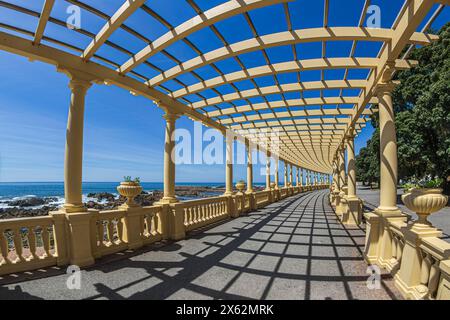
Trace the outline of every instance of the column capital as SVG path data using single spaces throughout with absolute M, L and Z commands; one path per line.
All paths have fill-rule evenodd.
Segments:
M 85 73 L 74 69 L 58 66 L 56 71 L 63 73 L 69 77 L 70 78 L 69 87 L 73 90 L 76 86 L 80 86 L 86 89 L 88 89 L 92 84 L 93 83 L 100 83 L 104 82 L 100 79 L 90 74 Z
M 377 95 L 384 94 L 391 94 L 395 87 L 401 83 L 398 81 L 388 81 L 386 82 L 381 82 L 375 85 L 374 89 L 374 93 Z
M 158 107 L 163 110 L 165 114 L 164 113 L 163 118 L 167 120 L 171 120 L 175 121 L 176 120 L 182 115 L 180 112 L 176 111 L 172 108 L 162 103 L 161 101 L 157 100 L 153 100 L 153 103 Z
M 345 136 L 345 140 L 350 141 L 348 140 L 353 140 L 356 136 L 356 131 L 353 129 L 355 128 L 351 128 L 347 134 Z

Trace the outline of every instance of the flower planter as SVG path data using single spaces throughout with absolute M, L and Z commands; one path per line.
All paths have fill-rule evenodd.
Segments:
M 243 192 L 246 186 L 247 185 L 243 182 L 239 182 L 235 184 L 236 188 L 239 192 Z
M 430 226 L 431 224 L 427 219 L 429 215 L 442 209 L 447 203 L 448 197 L 442 194 L 443 189 L 435 188 L 415 188 L 410 190 L 405 194 L 401 196 L 402 200 L 406 207 L 412 211 L 416 212 L 418 216 L 418 220 L 415 224 L 425 225 Z
M 275 189 L 276 185 L 276 183 L 272 182 L 270 185 L 271 189 Z
M 134 203 L 134 198 L 142 192 L 142 186 L 138 185 L 140 184 L 136 182 L 121 182 L 117 189 L 119 193 L 119 194 L 127 198 L 126 204 L 129 206 L 136 206 L 135 201 Z

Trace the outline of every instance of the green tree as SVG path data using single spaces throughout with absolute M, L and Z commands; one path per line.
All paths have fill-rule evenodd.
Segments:
M 450 22 L 439 31 L 440 39 L 432 45 L 412 50 L 409 59 L 419 60 L 419 65 L 409 70 L 397 73 L 396 78 L 402 83 L 393 91 L 393 98 L 396 120 L 398 147 L 399 178 L 405 180 L 415 176 L 420 178 L 426 175 L 438 176 L 446 180 L 450 173 L 450 38 Z M 357 165 L 358 177 L 363 181 L 376 178 L 380 171 L 374 169 L 379 166 L 379 150 L 374 149 L 379 146 L 379 135 L 377 114 L 372 119 L 372 124 L 376 129 L 373 136 L 368 142 L 366 150 L 357 156 Z M 448 180 L 445 187 L 447 194 L 450 190 Z M 371 162 L 377 162 L 377 166 Z

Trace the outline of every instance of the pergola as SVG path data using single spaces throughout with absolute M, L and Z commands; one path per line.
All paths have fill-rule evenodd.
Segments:
M 66 179 L 70 177 L 74 184 L 66 183 L 66 198 L 73 188 L 77 194 L 81 190 L 82 130 L 84 99 L 87 90 L 93 82 L 118 86 L 153 101 L 166 112 L 168 140 L 175 127 L 175 121 L 181 114 L 224 133 L 230 129 L 244 138 L 248 145 L 255 142 L 260 149 L 294 167 L 329 174 L 345 165 L 339 155 L 345 149 L 343 144 L 360 132 L 372 111 L 372 105 L 381 104 L 380 84 L 389 84 L 394 71 L 412 68 L 417 63 L 407 59 L 408 52 L 401 56 L 407 46 L 428 45 L 438 37 L 424 33 L 448 1 L 417 0 L 404 2 L 390 28 L 367 28 L 365 24 L 371 0 L 360 1 L 359 21 L 344 21 L 341 26 L 330 25 L 332 0 L 323 0 L 321 27 L 295 29 L 295 22 L 299 13 L 293 6 L 302 5 L 302 1 L 280 0 L 234 0 L 200 4 L 193 0 L 179 1 L 180 8 L 191 10 L 190 18 L 175 26 L 163 13 L 152 8 L 152 0 L 130 0 L 119 2 L 113 12 L 108 12 L 85 1 L 71 0 L 58 1 L 46 0 L 36 4 L 19 4 L 23 1 L 0 1 L 1 9 L 16 12 L 18 18 L 6 23 L 0 21 L 0 49 L 54 65 L 71 78 L 72 100 L 68 126 L 68 146 L 66 152 Z M 77 5 L 84 19 L 97 19 L 97 29 L 90 29 L 79 26 L 68 26 L 65 20 L 52 15 L 57 5 Z M 282 20 L 264 21 L 287 27 L 282 31 L 271 33 L 260 33 L 252 13 L 259 10 L 282 12 Z M 241 23 L 236 28 L 250 30 L 252 37 L 241 36 L 231 42 L 221 31 L 221 22 Z M 137 15 L 164 29 L 157 38 L 149 38 L 133 18 Z M 207 50 L 200 47 L 193 39 L 197 34 L 207 34 L 221 46 Z M 329 45 L 337 42 L 350 44 L 350 55 L 336 57 L 329 54 Z M 301 59 L 302 46 L 315 43 L 321 46 L 320 55 Z M 379 46 L 370 54 L 358 55 L 358 43 L 376 42 Z M 174 185 L 174 163 L 166 156 L 166 184 Z M 55 26 L 68 29 L 64 36 L 55 37 L 48 30 Z M 133 44 L 118 44 L 113 35 L 118 32 L 125 35 Z M 193 53 L 188 59 L 174 53 L 177 45 Z M 279 133 L 276 151 L 268 134 L 260 136 L 275 130 Z M 304 73 L 315 71 L 316 78 L 304 80 Z M 262 58 L 263 64 L 247 62 L 257 55 Z M 167 59 L 166 67 L 159 66 L 155 57 Z M 20 24 L 21 18 L 34 20 L 27 27 Z M 332 78 L 326 75 L 330 71 L 338 71 L 340 76 Z M 281 75 L 286 75 L 295 81 L 280 81 Z M 275 55 L 272 50 L 284 49 L 282 55 Z M 77 36 L 88 44 L 80 47 Z M 174 148 L 174 144 L 167 140 L 168 149 Z M 173 196 L 169 187 L 167 197 Z M 226 174 L 232 176 L 232 169 Z M 227 182 L 233 181 L 227 175 Z
M 69 264 L 83 267 L 94 264 L 96 258 L 168 239 L 175 240 L 185 239 L 187 232 L 230 218 L 235 218 L 299 193 L 330 188 L 330 202 L 341 224 L 355 226 L 362 224 L 362 201 L 356 195 L 355 149 L 354 140 L 375 110 L 379 113 L 380 145 L 380 198 L 378 207 L 372 212 L 364 212 L 366 227 L 364 258 L 370 264 L 386 269 L 395 275 L 396 286 L 407 299 L 431 298 L 446 299 L 450 298 L 450 244 L 439 237 L 443 234 L 426 221 L 426 206 L 430 212 L 444 206 L 448 199 L 435 189 L 417 206 L 418 220 L 408 224 L 407 216 L 397 207 L 397 144 L 392 92 L 398 82 L 393 79 L 395 72 L 414 67 L 419 62 L 407 59 L 413 46 L 426 46 L 439 38 L 426 32 L 450 0 L 427 0 L 383 1 L 381 12 L 394 18 L 387 25 L 367 26 L 366 21 L 374 8 L 370 0 L 348 1 L 353 5 L 335 22 L 336 6 L 348 4 L 343 0 L 312 1 L 308 0 L 122 0 L 101 5 L 98 1 L 58 0 L 0 0 L 0 49 L 8 52 L 53 65 L 70 79 L 71 96 L 66 137 L 64 186 L 65 202 L 63 207 L 47 216 L 0 221 L 0 275 Z M 126 181 L 117 188 L 127 202 L 111 210 L 88 210 L 82 201 L 83 133 L 86 94 L 93 83 L 117 86 L 154 102 L 165 114 L 164 197 L 150 206 L 138 206 L 133 200 L 143 190 L 139 183 Z M 222 196 L 180 202 L 175 195 L 175 167 L 173 135 L 179 116 L 186 116 L 222 133 L 226 140 L 225 192 Z M 233 144 L 235 140 L 245 143 L 247 155 L 247 191 L 240 181 L 233 190 Z M 252 151 L 256 149 L 266 153 L 266 190 L 253 191 L 253 166 Z M 81 14 L 82 24 L 67 21 L 67 6 Z M 284 187 L 279 186 L 279 160 L 284 161 Z M 270 168 L 273 157 L 275 164 L 275 183 L 271 182 Z M 14 248 L 15 261 L 11 261 L 10 246 Z M 348 50 L 334 49 L 344 43 Z M 316 46 L 316 50 L 302 50 L 307 46 Z M 411 199 L 416 189 L 405 195 Z M 294 168 L 298 169 L 294 186 Z M 300 175 L 306 173 L 306 185 Z M 44 250 L 36 250 L 40 241 Z M 25 258 L 24 249 L 32 254 Z

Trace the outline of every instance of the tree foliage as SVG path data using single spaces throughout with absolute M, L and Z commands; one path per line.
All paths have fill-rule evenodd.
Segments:
M 409 70 L 397 73 L 396 77 L 402 83 L 393 91 L 393 101 L 396 114 L 396 122 L 398 146 L 398 157 L 399 179 L 406 180 L 415 177 L 420 178 L 426 175 L 437 176 L 446 180 L 450 173 L 450 36 L 450 22 L 439 31 L 440 39 L 432 45 L 412 50 L 409 59 L 419 60 L 419 65 Z M 357 157 L 357 174 L 360 181 L 369 182 L 379 180 L 379 141 L 378 114 L 372 120 L 372 124 L 376 129 L 366 148 L 361 149 L 360 153 Z M 447 193 L 449 188 L 448 181 L 446 187 Z

